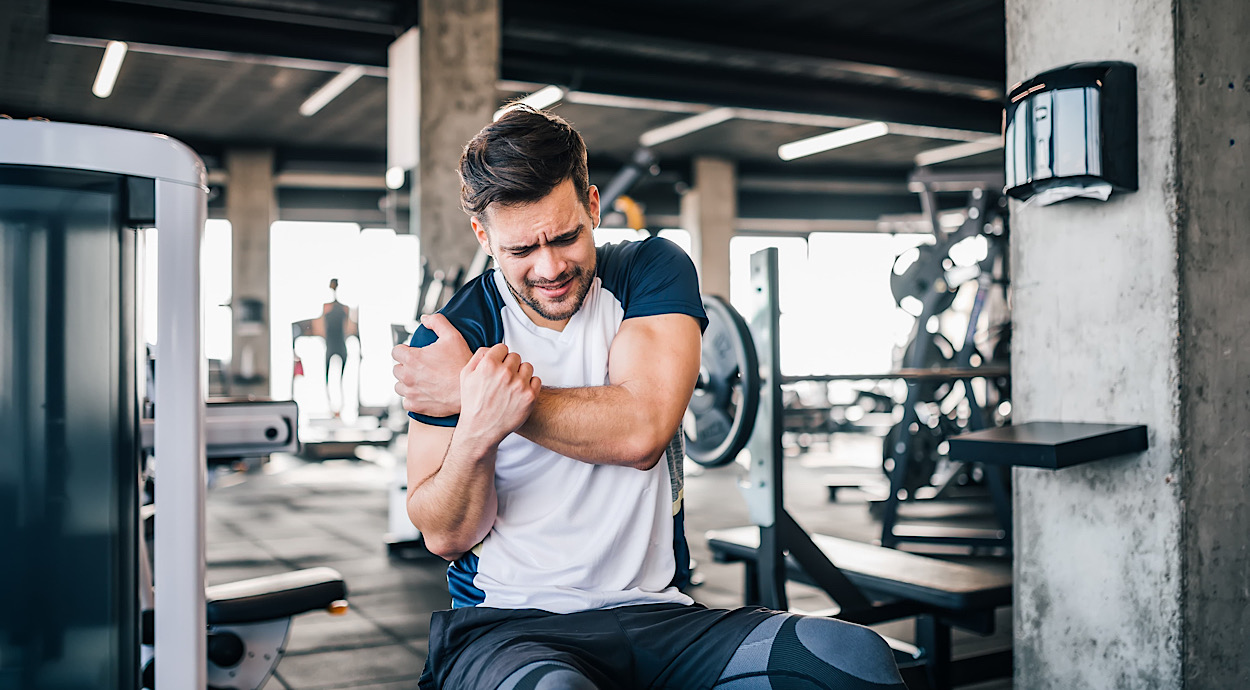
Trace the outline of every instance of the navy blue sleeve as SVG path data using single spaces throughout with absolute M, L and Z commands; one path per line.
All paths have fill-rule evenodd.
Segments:
M 493 270 L 487 272 L 466 284 L 450 299 L 445 307 L 439 310 L 463 336 L 471 352 L 500 343 L 503 339 L 502 320 L 500 314 L 503 305 L 491 277 Z M 409 412 L 411 419 L 433 426 L 454 427 L 458 421 L 458 414 L 446 417 L 435 417 Z M 409 344 L 412 347 L 424 347 L 435 342 L 438 337 L 430 330 L 420 325 L 413 334 Z
M 612 292 L 623 305 L 625 319 L 674 313 L 691 315 L 699 322 L 701 330 L 706 328 L 707 320 L 699 290 L 697 274 L 692 259 L 678 246 L 665 238 L 653 237 L 639 242 L 623 243 L 602 248 L 600 276 L 606 289 Z

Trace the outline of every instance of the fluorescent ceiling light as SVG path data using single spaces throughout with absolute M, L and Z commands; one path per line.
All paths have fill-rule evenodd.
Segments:
M 915 156 L 915 166 L 922 167 L 963 158 L 998 149 L 1003 147 L 1003 141 L 1001 136 L 992 136 L 970 142 L 945 146 L 921 152 Z
M 639 144 L 645 147 L 650 147 L 688 135 L 698 131 L 737 117 L 735 109 L 726 107 L 712 109 L 690 117 L 679 120 L 645 132 L 639 137 Z
M 795 141 L 777 147 L 777 154 L 784 162 L 826 151 L 884 136 L 890 133 L 890 126 L 883 122 L 867 122 L 860 125 Z
M 100 98 L 108 98 L 111 94 L 127 50 L 127 44 L 119 41 L 109 41 L 106 47 L 92 91 L 94 95 Z
M 562 100 L 566 93 L 565 89 L 555 85 L 548 85 L 509 105 L 496 111 L 492 119 L 496 121 L 511 108 L 523 104 L 539 110 L 546 108 Z
M 351 65 L 343 70 L 305 100 L 299 108 L 300 114 L 306 117 L 312 116 L 344 91 L 362 76 L 365 72 L 365 67 L 358 65 Z

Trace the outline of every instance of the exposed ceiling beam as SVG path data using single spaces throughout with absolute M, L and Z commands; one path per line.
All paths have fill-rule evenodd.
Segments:
M 915 156 L 915 164 L 919 167 L 923 167 L 965 158 L 1003 148 L 1003 136 L 993 136 L 983 138 L 973 141 L 931 149 L 920 153 Z
M 48 0 L 49 33 L 53 35 L 118 40 L 139 44 L 171 46 L 233 54 L 264 55 L 332 63 L 386 67 L 388 46 L 399 35 L 396 29 L 404 23 L 402 17 L 369 21 L 340 16 L 325 16 L 289 11 L 266 10 L 239 5 L 189 0 Z M 349 7 L 357 3 L 344 3 Z
M 835 72 L 859 72 L 868 77 L 887 78 L 915 77 L 1001 89 L 1006 81 L 1005 37 L 1001 33 L 1001 4 L 997 21 L 988 14 L 986 26 L 999 26 L 999 33 L 981 36 L 972 41 L 898 39 L 890 37 L 888 26 L 881 32 L 837 28 L 838 7 L 827 8 L 828 21 L 806 24 L 799 22 L 768 22 L 770 12 L 754 13 L 741 3 L 725 3 L 712 13 L 692 3 L 646 3 L 629 13 L 606 5 L 544 0 L 508 0 L 502 6 L 505 44 L 535 30 L 555 30 L 557 43 L 585 39 L 587 43 L 608 43 L 604 49 L 636 53 L 672 50 L 696 55 L 700 46 L 711 46 L 735 61 L 742 50 L 751 55 L 783 55 L 805 61 L 806 67 Z M 910 18 L 908 12 L 883 20 L 904 25 Z
M 763 111 L 782 111 L 973 131 L 985 134 L 996 132 L 1001 128 L 1002 105 L 997 102 L 850 84 L 738 72 L 725 68 L 690 66 L 679 69 L 670 64 L 638 61 L 607 60 L 593 56 L 575 60 L 541 55 L 505 57 L 501 70 L 503 79 L 532 83 L 569 85 L 576 91 L 667 101 L 703 103 L 713 107 L 729 107 Z
M 556 24 L 547 19 L 516 18 L 505 22 L 503 29 L 504 52 L 543 52 L 548 49 L 579 62 L 582 57 L 592 55 L 611 55 L 625 59 L 670 63 L 676 65 L 715 67 L 731 66 L 736 70 L 781 76 L 910 90 L 988 101 L 997 101 L 1003 98 L 1003 80 L 995 78 L 972 78 L 913 68 L 798 52 L 791 43 L 773 48 L 752 48 L 759 38 L 719 42 L 695 39 L 688 36 L 673 38 L 657 35 L 655 26 L 636 32 L 597 29 L 575 24 Z M 705 36 L 716 36 L 716 32 L 699 32 Z M 827 46 L 838 46 L 837 41 L 829 40 Z

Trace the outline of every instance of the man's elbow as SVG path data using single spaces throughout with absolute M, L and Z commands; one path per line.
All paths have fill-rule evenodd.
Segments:
M 660 440 L 649 434 L 637 434 L 628 440 L 622 452 L 623 465 L 642 471 L 647 471 L 653 468 L 660 461 L 669 444 L 669 438 Z
M 433 554 L 449 562 L 454 562 L 467 552 L 467 549 L 461 548 L 450 540 L 441 539 L 435 536 L 422 532 L 422 539 L 427 550 Z

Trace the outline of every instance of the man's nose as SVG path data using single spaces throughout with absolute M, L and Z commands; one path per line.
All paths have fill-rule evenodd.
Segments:
M 563 276 L 569 263 L 552 247 L 542 247 L 537 250 L 534 271 L 538 279 L 548 281 L 555 280 Z

